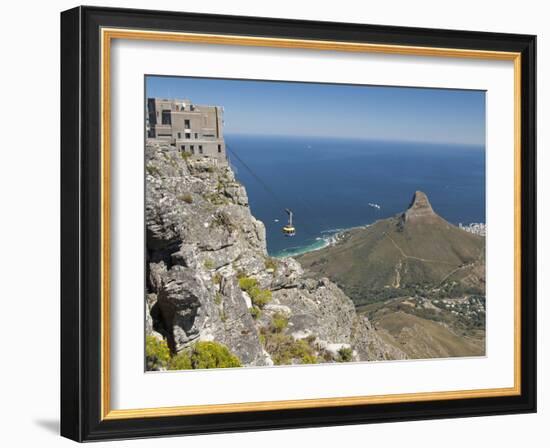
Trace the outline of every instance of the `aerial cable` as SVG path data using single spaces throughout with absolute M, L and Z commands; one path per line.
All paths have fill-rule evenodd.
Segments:
M 226 148 L 242 165 L 255 179 L 259 183 L 261 184 L 263 188 L 277 200 L 282 209 L 286 208 L 283 202 L 279 196 L 251 169 L 250 166 L 245 163 L 238 155 L 235 151 L 226 144 Z
M 257 175 L 247 163 L 243 161 L 241 157 L 231 148 L 226 144 L 227 151 L 231 153 L 240 163 L 269 194 L 275 199 L 282 210 L 286 210 L 288 208 L 277 194 L 267 184 L 261 177 Z M 310 229 L 303 223 L 299 225 L 305 229 L 311 236 L 316 237 L 318 236 L 318 232 L 314 232 Z M 307 209 L 302 202 L 302 208 Z M 306 213 L 310 213 L 309 211 Z
M 238 155 L 235 151 L 226 144 L 226 147 L 235 157 L 249 172 L 264 188 L 264 189 L 274 197 L 282 208 L 286 209 L 287 207 L 277 194 L 256 174 L 253 171 Z M 311 209 L 303 198 L 299 196 L 296 190 L 293 194 L 293 202 L 299 204 L 303 210 L 307 215 L 314 216 L 314 214 Z M 321 223 L 325 230 L 328 230 L 330 226 L 323 220 L 321 218 Z M 318 236 L 318 232 L 312 232 L 310 229 L 309 233 L 313 236 Z M 308 228 L 304 225 L 300 224 L 301 227 Z

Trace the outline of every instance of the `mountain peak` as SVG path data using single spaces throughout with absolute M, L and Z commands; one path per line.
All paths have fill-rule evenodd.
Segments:
M 407 210 L 404 214 L 404 220 L 407 221 L 419 219 L 426 217 L 432 217 L 437 216 L 433 210 L 431 205 L 427 196 L 424 192 L 420 191 L 416 191 L 413 196 L 410 204 Z

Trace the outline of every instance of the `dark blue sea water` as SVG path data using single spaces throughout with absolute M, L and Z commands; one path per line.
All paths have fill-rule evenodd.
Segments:
M 247 187 L 252 213 L 266 225 L 269 254 L 276 256 L 291 255 L 321 247 L 326 244 L 327 238 L 340 230 L 372 223 L 376 220 L 392 216 L 406 209 L 415 191 L 422 190 L 427 194 L 435 211 L 453 224 L 485 221 L 485 147 L 437 144 L 296 137 L 231 136 L 226 136 L 229 158 L 238 178 Z M 292 208 L 297 232 L 294 238 L 285 237 L 281 230 L 287 218 L 284 208 Z M 253 172 L 248 171 L 238 158 L 242 160 Z M 369 203 L 380 204 L 380 209 L 372 207 Z

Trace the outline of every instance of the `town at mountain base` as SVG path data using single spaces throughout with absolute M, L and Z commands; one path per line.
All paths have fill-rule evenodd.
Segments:
M 213 158 L 195 158 L 171 145 L 147 144 L 145 149 L 146 187 L 145 219 L 146 223 L 146 365 L 149 370 L 297 364 L 404 359 L 408 355 L 384 333 L 376 330 L 365 313 L 358 313 L 352 300 L 335 283 L 323 276 L 306 276 L 299 262 L 292 258 L 274 259 L 267 255 L 264 225 L 251 214 L 245 189 L 236 179 L 230 166 Z

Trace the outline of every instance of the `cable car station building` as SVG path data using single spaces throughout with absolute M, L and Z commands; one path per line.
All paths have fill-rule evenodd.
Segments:
M 147 108 L 146 125 L 148 138 L 167 143 L 175 147 L 179 150 L 192 156 L 214 158 L 220 161 L 226 162 L 226 150 L 223 135 L 223 110 L 220 106 L 196 105 L 187 99 L 171 99 L 147 98 Z

